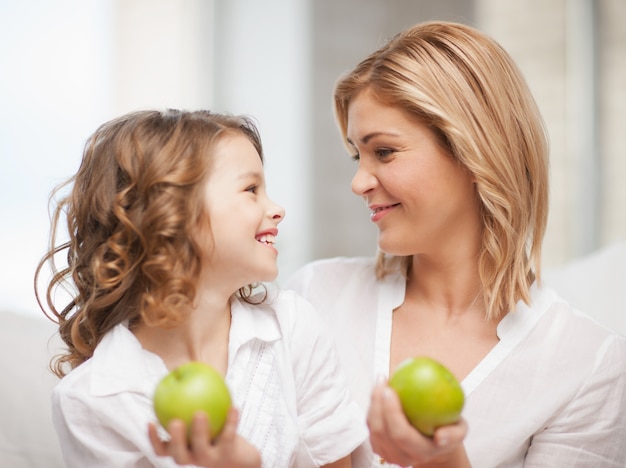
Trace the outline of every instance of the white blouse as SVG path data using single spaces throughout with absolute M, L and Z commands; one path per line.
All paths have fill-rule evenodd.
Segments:
M 465 446 L 472 466 L 479 468 L 502 467 L 626 467 L 626 339 L 572 308 L 552 290 L 533 286 L 531 292 L 532 308 L 521 302 L 498 324 L 497 333 L 500 341 L 461 383 L 467 399 L 463 414 L 469 428 Z M 296 272 L 284 285 L 304 295 L 323 316 L 334 333 L 341 363 L 347 373 L 352 393 L 365 414 L 368 407 L 370 394 L 378 375 L 388 376 L 389 368 L 392 313 L 404 301 L 405 281 L 400 273 L 388 275 L 381 282 L 375 279 L 373 258 L 337 258 L 313 262 Z M 367 441 L 357 450 L 355 467 L 360 468 L 381 466 Z
M 231 307 L 232 319 L 229 344 L 229 359 L 226 381 L 240 415 L 238 432 L 260 451 L 264 467 L 311 467 L 323 465 L 344 457 L 367 438 L 367 431 L 362 413 L 349 396 L 344 374 L 340 371 L 332 339 L 323 332 L 317 315 L 306 301 L 290 292 L 276 294 L 269 304 L 254 306 L 235 299 Z M 152 405 L 152 396 L 157 383 L 168 371 L 160 357 L 143 349 L 133 334 L 123 325 L 118 325 L 103 337 L 93 356 L 62 379 L 53 391 L 53 419 L 67 467 L 177 467 L 170 457 L 156 457 L 147 436 L 147 422 L 156 420 Z

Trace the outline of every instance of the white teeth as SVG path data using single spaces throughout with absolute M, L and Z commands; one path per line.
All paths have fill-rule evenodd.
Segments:
M 257 238 L 258 241 L 262 243 L 269 244 L 274 244 L 275 242 L 275 236 L 274 236 L 270 234 L 265 234 L 258 237 Z
M 372 216 L 381 211 L 386 209 L 391 208 L 399 204 L 392 204 L 390 205 L 389 205 L 378 207 L 372 210 L 371 214 Z

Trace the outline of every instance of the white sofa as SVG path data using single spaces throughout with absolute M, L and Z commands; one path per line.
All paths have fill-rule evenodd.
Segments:
M 2 362 L 2 382 L 0 400 L 0 467 L 23 468 L 59 468 L 64 467 L 50 418 L 50 391 L 57 379 L 48 369 L 49 358 L 60 349 L 60 340 L 55 334 L 55 325 L 44 318 L 0 311 L 0 358 Z M 556 289 L 576 307 L 594 317 L 600 322 L 626 335 L 626 242 L 606 248 L 559 268 L 546 270 L 544 280 Z
M 600 323 L 613 329 L 626 336 L 626 241 L 611 245 L 585 256 L 570 262 L 561 267 L 548 269 L 544 272 L 543 278 L 544 282 L 556 290 L 575 307 L 594 318 Z
M 15 468 L 60 468 L 64 466 L 51 421 L 50 391 L 57 379 L 48 368 L 49 358 L 60 350 L 60 338 L 55 334 L 56 328 L 52 322 L 44 318 L 5 311 L 0 311 L 0 352 L 2 379 L 0 390 L 0 467 Z

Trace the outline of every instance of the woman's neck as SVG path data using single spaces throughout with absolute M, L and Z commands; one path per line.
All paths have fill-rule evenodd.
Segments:
M 406 295 L 406 300 L 423 302 L 431 305 L 434 309 L 447 311 L 451 314 L 462 313 L 470 309 L 480 301 L 482 294 L 482 288 L 479 275 L 477 262 L 469 258 L 458 261 L 434 261 L 429 258 L 417 255 L 413 259 L 407 278 Z

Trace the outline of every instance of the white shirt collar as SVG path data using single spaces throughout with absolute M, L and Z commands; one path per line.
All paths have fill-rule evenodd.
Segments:
M 499 341 L 461 383 L 466 395 L 469 396 L 482 382 L 489 374 L 495 370 L 523 339 L 528 336 L 555 299 L 554 292 L 546 288 L 541 289 L 534 283 L 530 289 L 531 307 L 521 300 L 517 303 L 516 307 L 502 318 L 497 327 L 497 334 Z
M 140 343 L 134 335 L 125 324 L 119 324 L 104 336 L 94 353 L 91 364 L 92 368 L 91 385 L 92 392 L 96 395 L 104 396 L 124 391 L 133 391 L 141 393 L 152 393 L 155 380 L 160 378 L 167 373 L 167 368 L 159 356 L 143 349 Z
M 127 391 L 151 394 L 156 381 L 169 372 L 162 359 L 157 355 L 142 348 L 141 344 L 125 324 L 118 324 L 102 338 L 91 359 L 92 374 L 91 379 L 91 389 L 94 394 L 102 396 Z M 251 305 L 238 298 L 233 298 L 231 305 L 232 318 L 229 342 L 229 362 L 241 346 L 250 341 L 256 339 L 268 342 L 279 340 L 282 336 L 275 312 L 267 304 Z M 269 292 L 267 302 L 272 300 Z
M 265 303 L 259 304 L 250 304 L 236 297 L 231 302 L 231 314 L 232 318 L 229 341 L 229 348 L 232 352 L 250 340 L 256 339 L 268 342 L 277 341 L 282 337 L 280 327 L 275 312 L 270 306 L 273 299 L 272 293 L 268 291 L 268 297 Z

